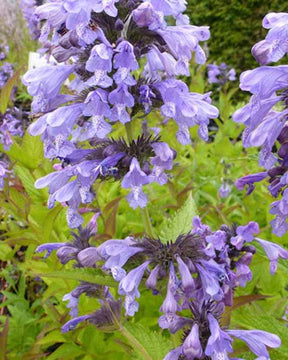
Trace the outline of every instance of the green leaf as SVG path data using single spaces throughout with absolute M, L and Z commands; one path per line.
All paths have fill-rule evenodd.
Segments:
M 43 200 L 46 201 L 42 197 L 42 192 L 35 188 L 34 186 L 35 180 L 30 171 L 22 166 L 16 164 L 14 168 L 16 173 L 20 179 L 27 193 L 33 200 L 40 201 L 42 202 Z
M 67 359 L 69 360 L 74 359 L 78 356 L 83 355 L 85 354 L 85 350 L 73 343 L 66 343 L 62 345 L 49 356 L 48 355 L 47 360 L 56 360 L 63 359 L 61 360 Z
M 86 268 L 82 268 L 76 269 L 71 270 L 55 271 L 54 272 L 42 273 L 36 274 L 39 276 L 45 278 L 45 277 L 52 278 L 68 279 L 82 281 L 91 283 L 95 284 L 104 285 L 112 287 L 118 287 L 118 283 L 109 276 L 103 273 L 100 269 Z
M 179 235 L 183 234 L 187 234 L 191 230 L 192 226 L 192 221 L 193 217 L 197 215 L 197 208 L 192 196 L 192 193 L 190 193 L 189 197 L 181 208 L 170 218 L 166 222 L 164 226 L 160 232 L 160 238 L 163 243 L 167 243 L 169 241 L 175 241 Z
M 16 86 L 19 80 L 20 75 L 23 69 L 23 67 L 21 67 L 18 71 L 17 70 L 11 78 L 9 78 L 9 79 L 5 85 L 1 90 L 0 95 L 0 111 L 3 115 L 4 114 L 8 106 L 10 99 L 11 93 L 13 89 L 14 86 Z
M 22 144 L 22 148 L 20 153 L 25 155 L 22 157 L 21 162 L 27 166 L 28 168 L 33 169 L 37 168 L 42 162 L 44 158 L 43 147 L 43 143 L 40 138 L 40 136 L 32 136 L 27 132 L 26 131 Z
M 2 331 L 0 334 L 0 350 L 1 348 L 0 355 L 0 360 L 5 360 L 6 358 L 5 353 L 6 355 L 7 347 L 8 334 L 9 328 L 9 318 L 7 315 L 3 330 Z
M 5 261 L 12 258 L 14 253 L 10 246 L 2 242 L 0 242 L 0 260 Z
M 173 349 L 173 344 L 171 340 L 162 336 L 162 335 L 155 331 L 152 331 L 146 327 L 140 324 L 136 324 L 126 323 L 123 334 L 125 335 L 126 330 L 129 336 L 137 342 L 139 346 L 132 346 L 137 352 L 137 359 L 142 359 L 149 360 L 147 359 L 156 360 L 162 360 L 169 351 Z M 134 341 L 130 340 L 131 344 Z
M 38 339 L 37 343 L 43 345 L 53 344 L 61 342 L 65 343 L 67 341 L 65 337 L 61 334 L 59 330 L 54 330 L 45 335 L 46 336 L 39 340 Z

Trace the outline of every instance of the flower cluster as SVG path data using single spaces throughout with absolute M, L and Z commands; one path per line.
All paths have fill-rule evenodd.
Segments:
M 234 68 L 231 68 L 224 63 L 219 64 L 221 65 L 213 64 L 209 64 L 207 65 L 208 71 L 208 82 L 211 84 L 215 83 L 220 85 L 221 86 L 225 85 L 228 81 L 235 81 L 236 79 L 236 72 Z
M 270 270 L 273 275 L 277 268 L 278 258 L 288 259 L 288 252 L 277 245 L 254 237 L 259 231 L 258 223 L 252 222 L 244 226 L 230 228 L 225 225 L 214 232 L 197 217 L 193 221 L 193 227 L 190 233 L 181 235 L 174 241 L 164 243 L 160 240 L 146 237 L 139 239 L 128 237 L 123 240 L 109 239 L 96 248 L 92 246 L 89 239 L 95 234 L 97 214 L 96 213 L 86 228 L 79 230 L 79 235 L 73 234 L 74 238 L 73 243 L 56 243 L 40 245 L 36 252 L 47 251 L 46 258 L 53 250 L 57 250 L 57 256 L 63 265 L 72 259 L 76 267 L 94 267 L 101 262 L 103 271 L 110 273 L 119 284 L 118 294 L 125 297 L 124 303 L 125 315 L 133 316 L 140 306 L 135 299 L 140 297 L 139 286 L 143 278 L 147 287 L 156 295 L 163 292 L 163 283 L 167 291 L 166 297 L 159 310 L 164 314 L 159 319 L 159 326 L 174 333 L 188 325 L 191 329 L 184 337 L 183 345 L 171 351 L 165 359 L 178 359 L 180 355 L 187 359 L 205 359 L 205 356 L 228 358 L 226 353 L 232 351 L 232 336 L 243 339 L 252 351 L 268 360 L 269 356 L 265 346 L 276 347 L 280 346 L 280 339 L 275 335 L 255 330 L 249 331 L 221 329 L 218 321 L 223 313 L 225 306 L 233 306 L 233 294 L 237 286 L 244 286 L 253 277 L 249 265 L 256 250 L 250 243 L 254 240 L 262 246 L 270 261 Z M 95 313 L 78 317 L 78 299 L 81 294 L 100 298 L 103 306 L 96 314 L 106 313 L 106 317 L 111 320 L 111 306 L 117 306 L 117 318 L 121 317 L 120 302 L 113 299 L 107 287 L 83 282 L 70 293 L 65 295 L 63 300 L 69 300 L 70 315 L 74 318 L 63 326 L 62 331 L 68 331 L 74 328 L 78 323 L 86 320 L 99 326 L 100 322 L 95 320 Z M 181 310 L 191 310 L 191 318 L 178 315 Z M 108 313 L 104 298 L 111 303 Z M 262 337 L 259 347 L 254 345 Z M 109 326 L 114 325 L 112 319 Z
M 155 139 L 146 139 L 143 134 L 139 139 L 129 139 L 129 146 L 121 140 L 112 140 L 107 137 L 113 129 L 113 123 L 118 122 L 126 124 L 139 116 L 145 116 L 153 110 L 159 109 L 167 121 L 170 117 L 175 120 L 178 126 L 177 138 L 183 145 L 191 142 L 189 128 L 197 124 L 199 136 L 204 140 L 208 140 L 208 129 L 209 119 L 218 117 L 218 109 L 212 105 L 209 94 L 191 93 L 184 82 L 177 79 L 177 75 L 189 75 L 189 62 L 194 52 L 196 63 L 205 63 L 205 55 L 199 43 L 210 37 L 208 28 L 189 25 L 188 17 L 182 14 L 186 7 L 184 1 L 179 8 L 178 2 L 162 1 L 93 1 L 49 1 L 37 7 L 34 14 L 43 24 L 39 41 L 44 42 L 44 49 L 56 59 L 58 63 L 48 63 L 44 66 L 28 71 L 23 77 L 23 82 L 33 96 L 32 109 L 38 118 L 29 128 L 30 135 L 42 135 L 45 156 L 52 159 L 59 158 L 68 164 L 55 173 L 37 182 L 36 187 L 50 185 L 50 207 L 55 200 L 68 203 L 69 207 L 67 218 L 71 227 L 77 227 L 81 222 L 77 209 L 80 203 L 92 202 L 93 196 L 92 186 L 96 178 L 112 177 L 116 179 L 122 179 L 122 187 L 132 189 L 127 198 L 133 208 L 146 206 L 147 197 L 142 190 L 142 185 L 155 181 L 162 185 L 168 181 L 164 170 L 172 170 L 172 161 L 175 155 L 168 145 Z M 69 79 L 70 94 L 61 93 L 63 85 Z M 87 141 L 98 144 L 95 149 L 87 148 Z M 168 25 L 167 17 L 174 17 L 175 25 Z M 142 73 L 139 63 L 145 64 Z M 66 183 L 75 175 L 77 179 Z
M 18 136 L 22 137 L 24 134 L 22 126 L 23 112 L 16 107 L 8 108 L 4 114 L 0 113 L 0 142 L 3 146 L 4 150 L 9 150 L 13 142 L 13 137 Z M 5 86 L 7 82 L 13 75 L 14 71 L 13 67 L 10 63 L 5 60 L 9 51 L 9 46 L 1 46 L 0 55 L 0 90 Z M 0 167 L 0 189 L 4 189 L 5 180 L 10 172 L 9 167 L 9 162 L 7 157 L 3 158 L 1 155 Z M 15 88 L 13 88 L 10 97 L 13 98 L 15 92 Z
M 281 345 L 281 341 L 278 336 L 261 330 L 229 330 L 221 327 L 219 323 L 224 310 L 223 302 L 218 303 L 206 301 L 201 299 L 189 303 L 188 307 L 191 312 L 191 318 L 184 317 L 180 317 L 182 323 L 180 327 L 184 327 L 187 323 L 191 325 L 191 330 L 185 331 L 183 341 L 181 345 L 168 353 L 163 360 L 176 360 L 181 359 L 190 360 L 199 359 L 197 360 L 214 359 L 225 359 L 229 360 L 228 354 L 233 351 L 232 343 L 234 342 L 231 336 L 239 339 L 245 342 L 251 351 L 257 355 L 257 359 L 269 360 L 270 358 L 266 346 L 273 348 L 277 348 Z
M 34 13 L 36 6 L 39 6 L 43 4 L 44 0 L 21 0 L 20 2 L 20 6 L 22 11 L 23 17 L 26 20 L 28 27 L 32 40 L 37 40 L 40 36 L 40 24 L 38 19 Z
M 269 62 L 279 60 L 286 52 L 288 38 L 284 30 L 288 25 L 288 14 L 282 13 L 270 13 L 263 19 L 263 26 L 267 28 L 271 28 L 265 40 L 262 41 L 254 46 L 253 53 L 262 66 L 253 70 L 249 70 L 241 74 L 240 79 L 240 88 L 253 94 L 249 103 L 242 108 L 236 111 L 233 116 L 234 121 L 243 123 L 246 127 L 243 134 L 243 145 L 246 147 L 261 147 L 259 159 L 259 165 L 264 167 L 268 171 L 243 177 L 236 182 L 236 186 L 242 190 L 247 183 L 249 193 L 254 189 L 254 182 L 261 181 L 268 176 L 270 184 L 268 188 L 273 197 L 281 195 L 282 199 L 273 203 L 270 212 L 277 216 L 271 223 L 275 232 L 278 236 L 282 236 L 287 232 L 288 228 L 287 218 L 288 214 L 288 193 L 286 190 L 288 183 L 288 152 L 287 143 L 288 135 L 287 131 L 288 127 L 288 95 L 287 91 L 288 77 L 288 65 L 272 66 L 265 66 Z
M 127 123 L 140 112 L 149 113 L 153 107 L 160 108 L 163 116 L 174 119 L 180 127 L 176 138 L 184 144 L 190 143 L 189 127 L 199 124 L 199 134 L 205 141 L 208 137 L 207 125 L 210 118 L 218 117 L 218 110 L 211 103 L 209 95 L 190 93 L 186 84 L 174 77 L 178 75 L 189 75 L 189 60 L 193 51 L 196 55 L 196 62 L 201 63 L 205 62 L 205 55 L 198 42 L 209 39 L 209 31 L 207 27 L 188 26 L 186 17 L 178 15 L 178 26 L 168 26 L 163 15 L 173 15 L 180 10 L 171 5 L 163 8 L 164 14 L 158 8 L 158 2 L 147 2 L 141 3 L 130 1 L 127 7 L 126 1 L 117 2 L 118 11 L 113 1 L 106 5 L 101 3 L 87 6 L 86 1 L 75 3 L 64 1 L 47 3 L 37 8 L 35 14 L 42 20 L 47 20 L 40 39 L 47 40 L 50 29 L 54 29 L 51 44 L 51 53 L 58 62 L 68 64 L 63 66 L 50 65 L 29 71 L 23 78 L 23 82 L 28 88 L 29 93 L 35 97 L 31 108 L 37 113 L 44 113 L 30 129 L 32 135 L 41 134 L 46 148 L 56 147 L 66 142 L 70 144 L 67 156 L 76 142 L 97 137 L 102 138 L 111 131 L 111 122 Z M 62 84 L 72 73 L 74 78 L 71 86 L 74 96 L 59 96 Z M 139 74 L 139 61 L 146 61 L 143 74 Z M 56 156 L 45 150 L 46 157 Z M 68 138 L 73 132 L 73 138 Z
M 22 137 L 24 133 L 22 127 L 22 115 L 18 109 L 16 108 L 12 108 L 7 110 L 4 114 L 0 114 L 0 143 L 2 143 L 5 150 L 9 150 L 13 142 L 12 136 L 18 136 Z
M 24 75 L 23 80 L 33 98 L 32 109 L 37 119 L 28 129 L 32 135 L 42 135 L 45 157 L 62 161 L 54 165 L 55 171 L 36 181 L 36 188 L 49 187 L 48 207 L 52 208 L 57 201 L 68 207 L 67 220 L 69 227 L 78 229 L 71 243 L 51 243 L 38 246 L 37 252 L 47 251 L 47 257 L 54 249 L 63 266 L 71 260 L 75 268 L 102 268 L 97 270 L 119 282 L 117 299 L 112 296 L 108 286 L 83 282 L 64 297 L 72 317 L 62 328 L 63 333 L 73 329 L 81 322 L 87 321 L 99 328 L 116 330 L 122 328 L 121 319 L 122 298 L 126 316 L 133 316 L 139 309 L 140 286 L 142 282 L 156 295 L 161 294 L 164 299 L 160 309 L 159 327 L 174 333 L 185 327 L 183 344 L 166 355 L 165 360 L 183 359 L 190 360 L 229 359 L 228 353 L 232 352 L 232 336 L 243 340 L 261 360 L 270 359 L 266 347 L 280 347 L 280 339 L 275 335 L 261 331 L 228 330 L 219 325 L 225 306 L 232 306 L 234 290 L 239 286 L 244 287 L 252 278 L 250 264 L 256 249 L 250 242 L 255 241 L 263 248 L 270 262 L 270 273 L 275 274 L 279 258 L 288 259 L 288 252 L 277 245 L 255 237 L 259 230 L 258 224 L 253 221 L 244 226 L 222 226 L 215 232 L 194 217 L 192 230 L 166 242 L 151 236 L 110 239 L 95 247 L 93 241 L 97 226 L 97 213 L 86 227 L 82 228 L 81 205 L 92 202 L 95 195 L 95 181 L 120 180 L 122 188 L 131 190 L 126 198 L 132 208 L 145 207 L 148 201 L 142 186 L 154 182 L 165 185 L 177 153 L 157 135 L 153 137 L 148 130 L 133 138 L 132 121 L 158 109 L 166 121 L 173 119 L 178 126 L 177 139 L 183 145 L 190 144 L 190 128 L 197 125 L 199 137 L 207 141 L 209 120 L 218 117 L 218 110 L 212 105 L 209 94 L 191 93 L 187 85 L 176 77 L 189 75 L 189 63 L 193 56 L 196 63 L 205 63 L 205 54 L 199 44 L 210 36 L 208 27 L 189 26 L 189 18 L 183 14 L 186 8 L 186 1 L 154 0 L 50 0 L 36 8 L 32 18 L 42 25 L 40 37 L 45 52 L 57 61 L 29 71 Z M 261 159 L 269 172 L 276 160 L 271 152 L 274 142 L 280 138 L 286 150 L 286 128 L 282 122 L 287 110 L 275 112 L 272 108 L 277 102 L 287 99 L 275 92 L 283 89 L 287 70 L 283 67 L 271 71 L 263 67 L 259 74 L 244 73 L 241 78 L 241 86 L 256 95 L 252 103 L 234 114 L 236 121 L 245 122 L 246 128 L 244 146 L 263 146 Z M 98 298 L 101 306 L 95 313 L 78 316 L 78 303 L 81 294 Z M 218 69 L 211 67 L 211 75 L 220 85 L 227 79 L 235 80 L 235 72 L 222 64 Z M 128 140 L 113 137 L 114 123 L 125 125 Z M 278 118 L 269 127 L 265 119 L 272 114 Z M 224 181 L 220 196 L 229 192 Z M 285 166 L 286 157 L 281 155 L 281 167 Z M 268 85 L 264 86 L 266 71 L 269 77 Z M 250 114 L 255 101 L 258 109 Z M 250 180 L 250 190 L 255 185 Z M 182 311 L 192 316 L 182 316 Z
M 287 37 L 288 15 L 287 13 L 277 13 L 271 12 L 266 15 L 263 20 L 262 24 L 265 29 L 269 29 L 268 33 L 266 36 L 265 40 L 263 40 L 254 45 L 252 49 L 252 53 L 255 58 L 260 65 L 265 65 L 271 62 L 275 62 L 281 59 L 288 51 Z
M 123 139 L 116 140 L 112 139 L 100 139 L 93 149 L 81 149 L 75 150 L 70 154 L 63 158 L 63 165 L 58 164 L 54 166 L 57 171 L 37 180 L 35 184 L 36 188 L 40 188 L 48 186 L 50 195 L 48 202 L 49 209 L 54 206 L 55 201 L 64 202 L 69 206 L 67 213 L 67 220 L 69 227 L 74 228 L 78 227 L 83 221 L 82 216 L 76 211 L 81 203 L 86 204 L 92 201 L 94 197 L 92 190 L 92 186 L 96 179 L 105 180 L 111 178 L 115 180 L 121 180 L 121 187 L 131 190 L 127 197 L 128 202 L 132 208 L 145 207 L 148 201 L 147 196 L 142 190 L 142 186 L 155 181 L 162 185 L 166 183 L 168 179 L 165 170 L 171 170 L 173 165 L 173 160 L 175 156 L 175 152 L 169 148 L 168 144 L 150 136 L 147 137 L 143 135 L 129 144 Z
M 1 64 L 0 69 L 0 89 L 4 87 L 8 80 L 13 74 L 14 72 L 13 67 L 9 62 L 5 61 L 3 61 L 7 56 L 8 51 L 9 53 L 9 47 L 6 45 L 0 47 L 0 60 Z
M 254 237 L 259 231 L 258 224 L 250 221 L 249 225 L 230 228 L 224 225 L 217 232 L 212 232 L 209 226 L 202 224 L 197 216 L 193 221 L 193 228 L 189 234 L 179 236 L 175 241 L 164 244 L 158 239 L 152 239 L 145 237 L 141 240 L 129 237 L 123 240 L 109 240 L 99 246 L 97 250 L 101 259 L 105 260 L 104 269 L 110 270 L 115 280 L 119 281 L 119 294 L 126 296 L 124 305 L 127 315 L 133 316 L 138 307 L 135 298 L 140 296 L 138 287 L 146 271 L 149 275 L 145 285 L 156 293 L 158 292 L 157 285 L 158 280 L 168 279 L 168 285 L 167 296 L 161 308 L 165 314 L 160 321 L 163 327 L 175 326 L 176 312 L 180 309 L 179 301 L 182 300 L 184 305 L 188 299 L 200 296 L 204 299 L 222 301 L 227 305 L 232 305 L 233 297 L 233 292 L 236 286 L 244 286 L 252 277 L 249 265 L 256 250 L 249 243 L 253 240 L 257 241 L 264 249 L 270 261 L 270 270 L 273 275 L 276 271 L 278 258 L 288 258 L 288 252 L 277 245 Z M 139 257 L 143 263 L 127 274 L 123 267 L 132 257 L 134 262 Z M 178 279 L 177 271 L 181 275 Z

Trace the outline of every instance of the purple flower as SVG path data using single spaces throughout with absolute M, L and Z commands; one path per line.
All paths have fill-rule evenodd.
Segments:
M 246 185 L 248 185 L 247 190 L 247 195 L 250 195 L 253 191 L 255 188 L 254 182 L 259 182 L 266 178 L 268 174 L 266 173 L 268 172 L 260 172 L 262 173 L 258 173 L 245 176 L 239 179 L 235 182 L 235 187 L 236 185 L 237 189 L 242 190 L 244 189 Z
M 139 102 L 143 105 L 145 113 L 149 113 L 151 109 L 152 103 L 152 99 L 156 97 L 156 96 L 153 92 L 148 85 L 141 85 L 139 91 L 140 95 L 139 100 Z
M 202 287 L 201 291 L 203 291 L 203 296 L 207 299 L 212 298 L 216 300 L 221 300 L 223 297 L 223 292 L 219 283 L 219 281 L 227 276 L 221 266 L 217 264 L 210 259 L 209 262 L 201 259 L 201 265 L 196 263 L 196 267 L 199 273 L 201 281 Z
M 78 317 L 77 317 L 69 321 L 62 326 L 61 330 L 64 334 L 65 333 L 69 331 L 74 330 L 78 324 L 91 318 L 91 315 L 86 315 Z
M 236 231 L 237 236 L 232 237 L 231 240 L 231 244 L 235 246 L 237 250 L 240 250 L 243 246 L 244 242 L 251 242 L 254 238 L 254 234 L 258 234 L 259 232 L 259 225 L 255 222 L 251 221 L 248 225 L 243 226 L 239 226 Z
M 121 295 L 126 295 L 124 306 L 126 311 L 126 315 L 133 316 L 136 310 L 138 312 L 138 305 L 135 301 L 135 297 L 139 297 L 140 295 L 138 288 L 145 271 L 149 265 L 150 261 L 143 262 L 143 264 L 132 270 L 120 281 L 118 293 Z
M 2 190 L 3 189 L 5 185 L 5 180 L 3 179 L 7 178 L 8 175 L 11 171 L 8 170 L 8 164 L 4 163 L 6 162 L 0 161 L 0 190 Z
M 34 0 L 21 0 L 20 5 L 24 19 L 28 22 L 27 23 L 32 40 L 35 40 L 39 38 L 40 34 L 40 24 L 38 20 L 36 15 L 34 13 L 36 5 L 36 1 Z
M 13 76 L 14 70 L 13 71 L 13 66 L 9 63 L 8 62 L 4 62 L 0 68 L 0 89 L 3 88 L 11 76 Z
M 178 141 L 182 144 L 185 145 L 191 142 L 190 138 L 189 127 L 199 125 L 198 133 L 201 139 L 208 141 L 208 126 L 210 118 L 216 118 L 219 114 L 218 110 L 211 104 L 211 100 L 208 95 L 202 95 L 194 93 L 190 93 L 186 84 L 178 80 L 167 80 L 156 86 L 162 97 L 164 105 L 161 108 L 161 113 L 168 118 L 174 118 L 178 125 L 179 129 L 177 136 Z
M 98 248 L 98 253 L 105 262 L 104 268 L 108 269 L 117 268 L 115 267 L 122 268 L 128 260 L 131 257 L 142 250 L 136 246 L 137 242 L 131 237 L 128 237 L 123 240 L 109 240 L 102 244 Z
M 212 357 L 219 358 L 228 359 L 227 352 L 232 352 L 233 350 L 231 345 L 232 341 L 231 337 L 225 332 L 221 329 L 218 322 L 214 317 L 212 314 L 208 314 L 207 316 L 209 323 L 209 327 L 211 335 L 210 336 L 205 350 L 205 354 Z
M 186 9 L 186 4 L 187 4 L 186 0 L 170 1 L 172 0 L 149 0 L 149 1 L 153 6 L 156 11 L 162 12 L 165 16 L 169 15 L 173 15 L 175 16 L 185 11 Z
M 113 64 L 114 69 L 118 69 L 116 73 L 115 73 L 113 77 L 116 83 L 119 84 L 123 83 L 129 86 L 135 85 L 136 81 L 133 77 L 130 72 L 138 69 L 139 67 L 138 63 L 134 54 L 134 50 L 133 45 L 126 41 L 121 41 L 116 49 L 116 53 L 114 57 Z
M 125 175 L 123 179 L 121 184 L 123 188 L 131 188 L 131 192 L 128 194 L 127 199 L 130 205 L 135 210 L 138 206 L 142 208 L 145 207 L 148 201 L 147 195 L 142 192 L 142 186 L 149 183 L 149 178 L 141 169 L 139 163 L 136 158 L 133 158 L 131 163 L 129 172 Z
M 189 359 L 192 360 L 197 359 L 202 357 L 203 352 L 201 344 L 199 337 L 199 325 L 195 322 L 190 332 L 183 343 L 182 350 L 183 354 Z
M 252 277 L 252 273 L 249 267 L 249 265 L 252 259 L 253 255 L 251 253 L 247 253 L 241 257 L 236 263 L 236 274 L 235 283 L 241 287 L 245 287 L 247 282 L 251 281 Z
M 180 346 L 172 350 L 167 354 L 163 360 L 178 360 L 180 355 L 182 355 L 182 346 Z
M 267 99 L 278 90 L 285 88 L 288 80 L 288 65 L 282 65 L 276 67 L 268 66 L 264 66 L 257 68 L 253 70 L 249 70 L 242 73 L 240 77 L 240 88 L 245 91 L 249 91 L 253 94 L 257 94 L 258 97 Z
M 225 198 L 229 195 L 231 191 L 230 187 L 227 183 L 223 183 L 220 187 L 218 191 L 218 194 L 220 198 Z
M 71 317 L 76 318 L 78 314 L 78 308 L 79 298 L 72 295 L 72 293 L 67 293 L 69 294 L 65 294 L 62 300 L 65 301 L 69 300 L 67 307 L 71 309 L 70 312 Z
M 248 346 L 250 350 L 262 359 L 269 360 L 270 358 L 269 354 L 266 348 L 266 346 L 273 348 L 280 347 L 281 343 L 280 339 L 277 335 L 269 333 L 265 331 L 259 330 L 227 330 L 227 333 L 244 341 Z
M 93 267 L 98 260 L 100 260 L 100 258 L 97 249 L 94 247 L 89 247 L 81 251 L 77 254 L 77 259 L 82 266 L 87 267 Z
M 252 49 L 252 53 L 255 58 L 260 64 L 260 65 L 264 65 L 270 62 L 275 62 L 282 58 L 288 51 L 287 33 L 288 23 L 288 13 L 268 13 L 263 20 L 263 28 L 270 29 L 265 39 L 254 45 Z
M 145 1 L 141 4 L 132 12 L 133 18 L 138 27 L 148 27 L 150 31 L 151 30 L 156 30 L 165 27 L 166 23 L 162 12 L 162 8 L 161 11 L 156 11 L 155 7 L 149 2 Z
M 225 232 L 221 230 L 219 230 L 210 235 L 206 236 L 206 238 L 205 238 L 208 244 L 205 250 L 205 251 L 207 254 L 207 255 L 212 257 L 215 256 L 215 250 L 221 251 L 224 247 L 226 244 L 227 240 L 227 236 Z
M 45 254 L 44 258 L 47 258 L 52 252 L 53 251 L 58 249 L 66 245 L 66 243 L 46 243 L 48 244 L 43 244 L 37 247 L 38 248 L 34 251 L 37 253 L 40 252 L 47 251 L 46 256 Z
M 272 243 L 268 241 L 257 238 L 255 238 L 255 242 L 256 240 L 263 248 L 267 256 L 270 261 L 270 271 L 272 275 L 276 272 L 278 263 L 278 259 L 279 257 L 283 259 L 288 259 L 288 251 L 284 249 L 280 246 L 276 244 Z
M 94 74 L 87 82 L 88 85 L 95 86 L 97 85 L 105 88 L 112 85 L 112 80 L 107 74 L 107 72 L 111 72 L 112 68 L 112 57 L 113 51 L 111 46 L 107 46 L 106 44 L 102 43 L 103 44 L 98 44 L 93 47 L 91 51 L 90 56 L 87 61 L 85 66 L 87 71 L 94 73 Z
M 189 61 L 191 58 L 191 52 L 194 51 L 195 53 L 195 61 L 200 64 L 204 64 L 206 60 L 205 53 L 199 45 L 199 41 L 204 41 L 209 39 L 210 35 L 209 28 L 204 26 L 200 27 L 188 25 L 181 25 L 179 26 L 170 26 L 164 29 L 158 29 L 157 32 L 164 40 L 168 46 L 171 53 L 178 61 L 177 62 L 176 68 L 179 74 L 185 75 L 189 76 Z
M 57 250 L 57 256 L 62 264 L 66 264 L 69 260 L 76 260 L 81 267 L 86 266 L 90 267 L 94 265 L 100 258 L 97 251 L 95 247 L 90 247 L 89 241 L 92 236 L 95 235 L 94 231 L 89 227 L 84 228 L 79 228 L 78 230 L 79 234 L 72 233 L 73 237 L 73 243 L 49 243 L 38 246 L 35 252 L 48 251 L 44 258 L 46 258 L 50 255 L 53 250 Z
M 235 69 L 228 67 L 225 63 L 221 63 L 219 66 L 215 64 L 209 64 L 207 65 L 208 71 L 208 81 L 210 84 L 215 83 L 217 83 L 221 85 L 225 85 L 228 81 L 235 81 L 236 79 L 236 73 Z
M 110 103 L 114 106 L 112 110 L 111 117 L 111 121 L 115 121 L 119 120 L 123 124 L 130 121 L 130 116 L 126 109 L 126 107 L 133 107 L 135 102 L 134 101 L 134 97 L 129 93 L 127 85 L 126 86 L 124 83 L 119 85 L 116 89 L 111 92 L 108 97 Z
M 41 91 L 41 96 L 48 98 L 51 98 L 57 94 L 58 94 L 61 88 L 62 84 L 74 70 L 74 65 L 65 65 L 59 66 L 47 65 L 41 67 L 30 70 L 23 76 L 22 80 L 24 85 L 26 85 L 28 90 L 29 94 L 34 96 L 39 94 Z

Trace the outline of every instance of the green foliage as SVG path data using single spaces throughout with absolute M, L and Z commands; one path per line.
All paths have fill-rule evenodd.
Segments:
M 192 194 L 190 193 L 189 197 L 181 208 L 170 218 L 166 220 L 166 222 L 160 232 L 160 238 L 162 242 L 166 243 L 170 241 L 175 241 L 179 235 L 185 234 L 191 231 L 192 224 L 192 220 L 197 214 L 197 210 L 196 205 L 192 197 Z
M 20 68 L 19 70 L 15 72 L 11 78 L 9 78 L 9 79 L 5 85 L 0 91 L 0 113 L 4 114 L 8 106 L 10 99 L 11 94 L 14 86 L 16 86 L 19 81 L 20 75 L 23 69 Z
M 115 282 L 111 276 L 104 275 L 102 271 L 98 269 L 88 268 L 81 268 L 79 269 L 67 270 L 63 270 L 56 272 L 38 273 L 37 275 L 43 278 L 49 277 L 47 278 L 69 279 L 87 282 L 94 284 L 105 285 L 111 287 L 118 287 L 118 283 Z
M 142 325 L 138 324 L 127 324 L 125 327 L 125 331 L 127 331 L 132 338 L 136 340 L 139 345 L 135 347 L 135 351 L 137 348 L 137 356 L 132 358 L 139 360 L 163 360 L 166 354 L 170 351 L 174 344 L 169 339 L 165 338 L 155 331 L 151 331 Z
M 191 24 L 200 26 L 205 25 L 210 25 L 211 36 L 208 43 L 209 51 L 209 62 L 215 61 L 218 63 L 224 62 L 237 69 L 238 75 L 241 71 L 257 67 L 257 63 L 251 55 L 251 48 L 257 42 L 265 38 L 268 31 L 262 28 L 262 20 L 268 12 L 287 12 L 288 8 L 287 1 L 283 0 L 274 1 L 270 0 L 263 1 L 261 0 L 233 0 L 226 2 L 219 0 L 204 0 L 200 1 L 194 0 L 189 0 L 187 12 L 190 18 Z

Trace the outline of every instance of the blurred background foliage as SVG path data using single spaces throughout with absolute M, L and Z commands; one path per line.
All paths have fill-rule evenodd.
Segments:
M 80 279 L 91 280 L 91 274 L 68 273 L 59 262 L 55 254 L 44 260 L 42 254 L 34 254 L 38 245 L 49 242 L 65 242 L 70 240 L 70 232 L 66 224 L 65 209 L 59 204 L 50 210 L 46 208 L 48 191 L 34 189 L 35 180 L 52 171 L 52 164 L 44 158 L 41 139 L 26 134 L 23 139 L 17 138 L 8 153 L 1 147 L 2 156 L 9 156 L 12 171 L 0 196 L 0 360 L 68 359 L 120 359 L 143 359 L 143 355 L 136 350 L 120 331 L 112 333 L 97 330 L 92 325 L 79 327 L 75 330 L 66 334 L 61 334 L 61 326 L 71 318 L 62 297 L 74 289 Z M 235 109 L 243 106 L 237 81 L 220 88 L 207 84 L 206 66 L 197 67 L 191 64 L 191 76 L 187 81 L 191 91 L 203 92 L 213 90 L 213 102 L 220 110 L 220 117 L 210 126 L 210 139 L 207 144 L 200 140 L 195 129 L 191 129 L 192 145 L 181 146 L 175 141 L 176 125 L 172 120 L 168 122 L 161 137 L 177 151 L 176 165 L 170 175 L 168 186 L 148 185 L 143 190 L 150 195 L 149 210 L 153 225 L 158 235 L 171 216 L 183 205 L 191 192 L 203 222 L 209 224 L 214 231 L 222 224 L 245 224 L 252 220 L 257 221 L 261 229 L 260 237 L 288 247 L 287 235 L 280 239 L 271 233 L 269 207 L 273 200 L 263 184 L 258 184 L 255 192 L 249 196 L 233 187 L 236 178 L 259 171 L 257 149 L 243 149 L 240 139 L 243 129 L 241 125 L 233 123 L 231 116 Z M 254 43 L 264 37 L 265 32 L 261 28 L 261 20 L 268 11 L 287 11 L 287 1 L 233 1 L 189 0 L 188 11 L 193 25 L 211 25 L 211 39 L 208 44 L 210 55 L 207 62 L 222 61 L 237 68 L 238 76 L 242 70 L 258 66 L 249 52 Z M 273 278 L 269 272 L 269 262 L 259 248 L 251 266 L 254 277 L 245 289 L 237 289 L 235 306 L 229 309 L 226 320 L 234 327 L 249 329 L 256 328 L 277 333 L 282 339 L 283 347 L 271 352 L 271 360 L 288 360 L 287 321 L 282 319 L 288 303 L 288 264 L 280 260 L 278 272 Z M 95 183 L 95 191 L 98 195 L 91 209 L 101 211 L 94 243 L 98 244 L 109 238 L 123 238 L 128 235 L 143 235 L 144 230 L 139 209 L 132 210 L 125 199 L 126 193 L 117 182 Z M 162 360 L 165 354 L 180 342 L 181 332 L 171 336 L 167 331 L 160 331 L 157 322 L 162 298 L 143 288 L 140 300 L 140 312 L 124 324 L 127 332 L 148 351 L 151 360 Z M 25 26 L 16 0 L 0 0 L 0 38 L 8 41 L 10 51 L 8 60 L 14 63 L 16 68 L 24 65 L 22 73 L 26 71 L 29 51 L 36 49 L 37 45 L 30 40 L 28 31 Z M 80 296 L 79 315 L 94 311 L 100 306 L 97 300 Z M 159 113 L 148 116 L 145 126 L 162 126 L 162 119 Z M 237 349 L 235 356 L 249 360 L 254 358 L 241 343 Z M 20 84 L 17 99 L 18 103 L 27 105 L 30 98 Z M 225 198 L 219 198 L 218 191 L 223 182 L 229 184 L 232 192 Z M 125 135 L 121 126 L 115 128 L 113 136 Z M 135 128 L 141 131 L 141 121 L 136 119 Z M 89 213 L 84 216 L 86 224 L 91 217 Z M 243 301 L 244 296 L 250 296 L 250 301 Z M 261 299 L 255 295 L 264 295 Z
M 217 63 L 224 62 L 237 69 L 238 76 L 244 70 L 251 69 L 257 66 L 257 63 L 251 54 L 251 49 L 254 44 L 264 38 L 267 31 L 261 27 L 263 17 L 269 12 L 288 12 L 288 4 L 286 0 L 230 0 L 226 1 L 222 0 L 188 0 L 188 7 L 187 11 L 193 25 L 206 25 L 210 26 L 211 36 L 208 42 L 209 54 L 209 62 L 217 61 Z M 284 58 L 281 63 L 286 63 Z

